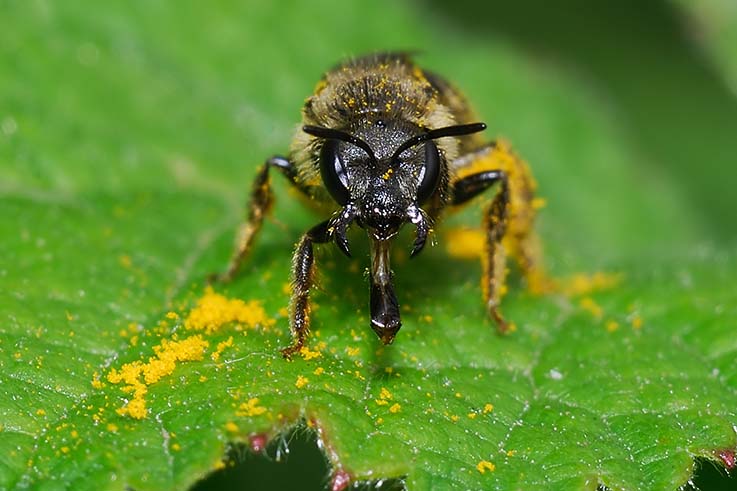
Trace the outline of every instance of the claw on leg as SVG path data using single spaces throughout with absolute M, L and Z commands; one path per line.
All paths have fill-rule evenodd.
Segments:
M 407 215 L 411 223 L 415 224 L 416 230 L 416 235 L 410 255 L 412 257 L 414 257 L 420 253 L 424 247 L 427 241 L 427 239 L 431 230 L 430 224 L 430 220 L 422 210 L 422 209 L 413 204 L 407 211 Z
M 352 257 L 347 236 L 347 231 L 357 214 L 357 210 L 355 206 L 351 204 L 347 204 L 330 222 L 328 232 L 333 235 L 336 245 L 348 258 Z

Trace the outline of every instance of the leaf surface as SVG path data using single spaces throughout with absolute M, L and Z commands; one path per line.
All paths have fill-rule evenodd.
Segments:
M 697 206 L 632 147 L 609 107 L 573 74 L 546 69 L 495 39 L 479 39 L 409 5 L 294 5 L 284 11 L 265 4 L 223 5 L 216 9 L 185 2 L 172 11 L 159 4 L 125 2 L 89 12 L 71 4 L 11 4 L 12 27 L 0 34 L 0 80 L 4 111 L 0 116 L 0 373 L 0 489 L 182 489 L 219 466 L 229 442 L 273 436 L 303 418 L 318 428 L 332 462 L 358 480 L 403 476 L 409 489 L 595 489 L 599 483 L 613 489 L 675 489 L 691 476 L 694 455 L 714 458 L 718 450 L 735 449 L 737 374 L 734 364 L 737 258 L 707 234 Z M 347 52 L 425 46 L 422 62 L 463 87 L 494 133 L 508 137 L 532 166 L 548 205 L 539 222 L 552 270 L 561 277 L 584 271 L 623 274 L 619 286 L 573 297 L 528 295 L 513 274 L 503 311 L 519 328 L 512 336 L 498 337 L 481 307 L 478 262 L 456 258 L 447 251 L 454 227 L 479 224 L 478 205 L 449 220 L 434 246 L 412 261 L 405 259 L 411 240 L 405 233 L 397 241 L 394 270 L 405 322 L 394 345 L 381 349 L 367 322 L 366 248 L 359 233 L 352 237 L 356 259 L 351 261 L 325 246 L 319 251 L 320 287 L 316 293 L 311 354 L 286 363 L 277 350 L 289 342 L 287 307 L 290 255 L 298 235 L 322 218 L 305 209 L 275 177 L 279 202 L 239 280 L 206 296 L 205 275 L 224 266 L 254 168 L 268 155 L 286 151 L 301 102 L 322 72 Z M 264 314 L 255 324 L 243 319 L 197 330 L 187 323 L 202 299 L 257 301 Z M 128 366 L 145 366 L 138 379 L 146 390 L 115 378 Z M 229 303 L 236 312 L 253 314 L 259 307 Z M 145 418 L 131 411 L 131 400 L 145 403 Z M 179 343 L 197 336 L 201 342 L 188 351 Z

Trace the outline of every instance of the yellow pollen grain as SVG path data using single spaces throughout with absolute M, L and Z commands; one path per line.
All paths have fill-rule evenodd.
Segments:
M 113 423 L 109 423 L 106 428 L 107 430 L 108 431 L 112 433 L 117 433 L 119 428 L 118 427 L 118 426 Z
M 487 414 L 493 411 L 494 407 L 493 404 L 487 403 L 485 405 L 483 409 L 483 414 Z
M 388 405 L 388 401 L 384 399 L 375 399 L 375 403 L 380 406 Z
M 606 330 L 609 332 L 615 332 L 619 327 L 619 323 L 613 320 L 609 320 L 606 324 Z
M 383 387 L 382 388 L 380 392 L 380 398 L 385 399 L 391 399 L 393 398 L 393 394 L 387 389 Z
M 304 387 L 309 383 L 309 379 L 299 374 L 294 384 L 296 388 L 300 389 Z
M 36 415 L 41 416 L 42 416 L 46 415 L 46 411 L 43 409 L 39 409 L 36 411 Z
M 324 368 L 322 367 L 317 367 L 313 372 L 313 374 L 317 376 L 321 375 L 324 371 Z
M 641 329 L 643 322 L 642 318 L 638 315 L 635 315 L 631 320 L 631 322 L 632 328 L 637 330 Z
M 167 312 L 165 316 L 168 319 L 175 320 L 179 319 L 179 315 L 175 312 L 172 311 L 168 312 Z
M 213 291 L 212 287 L 207 287 L 204 295 L 198 301 L 196 306 L 189 314 L 184 323 L 185 328 L 189 330 L 205 331 L 206 334 L 211 334 L 217 331 L 225 324 L 235 322 L 247 328 L 254 328 L 258 326 L 271 326 L 274 321 L 268 318 L 259 301 L 253 301 L 246 302 L 240 299 L 230 299 Z
M 118 257 L 119 264 L 124 268 L 129 269 L 132 265 L 132 261 L 129 255 L 123 254 Z
M 79 433 L 75 430 L 73 430 L 70 432 L 70 436 L 73 438 L 77 438 L 79 437 Z
M 303 359 L 307 361 L 311 360 L 315 358 L 321 357 L 323 355 L 318 351 L 314 351 L 309 349 L 309 348 L 305 346 L 301 348 L 299 352 Z
M 353 357 L 358 355 L 360 352 L 360 348 L 358 347 L 346 347 L 346 349 L 345 350 L 348 355 L 349 356 Z
M 462 396 L 463 395 L 459 392 L 456 392 L 455 395 L 456 398 L 461 398 Z
M 491 462 L 485 460 L 481 460 L 476 466 L 476 469 L 482 474 L 486 473 L 487 471 L 490 472 L 494 472 L 495 468 L 495 465 Z
M 225 424 L 225 430 L 231 433 L 235 433 L 239 432 L 239 428 L 237 424 L 231 421 L 230 421 Z
M 472 413 L 468 413 L 467 416 L 470 419 L 475 419 L 477 415 L 476 413 L 470 412 Z
M 563 293 L 569 296 L 575 296 L 586 295 L 596 291 L 606 290 L 614 287 L 621 283 L 623 276 L 620 274 L 616 274 L 600 272 L 596 272 L 592 274 L 576 274 L 563 280 L 561 288 Z
M 450 418 L 452 422 L 458 422 L 460 419 L 461 418 L 457 415 L 451 415 Z
M 171 449 L 174 451 L 180 451 L 181 449 L 181 445 L 178 443 L 174 443 L 171 445 Z
M 385 370 L 385 373 L 389 374 L 393 373 L 393 367 L 385 367 L 384 372 Z
M 401 409 L 401 405 L 398 403 L 396 403 L 389 407 L 389 411 L 394 414 L 398 413 Z
M 63 454 L 67 454 L 70 450 L 69 447 L 65 446 L 64 446 L 60 449 Z
M 100 381 L 98 372 L 94 372 L 93 374 L 93 378 L 91 382 L 92 387 L 96 389 L 102 389 L 105 385 Z
M 514 456 L 517 452 L 516 450 L 510 450 L 506 452 L 506 455 L 510 457 Z
M 233 347 L 233 338 L 231 335 L 227 340 L 222 342 L 218 343 L 216 350 L 211 354 L 211 359 L 214 361 L 218 361 L 220 356 L 224 350 L 228 347 Z
M 242 416 L 251 417 L 260 415 L 265 413 L 268 410 L 264 407 L 259 405 L 259 398 L 252 398 L 245 402 L 241 403 L 236 414 L 238 416 Z
M 579 307 L 588 312 L 597 319 L 600 319 L 603 315 L 603 309 L 590 297 L 583 297 L 579 302 Z

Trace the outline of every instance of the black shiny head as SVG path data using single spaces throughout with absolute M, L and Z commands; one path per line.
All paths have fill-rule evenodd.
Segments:
M 396 234 L 404 223 L 411 222 L 418 228 L 418 238 L 415 242 L 413 255 L 421 251 L 429 226 L 425 215 L 420 207 L 435 194 L 446 168 L 434 139 L 451 136 L 460 136 L 482 131 L 487 127 L 484 123 L 457 125 L 428 130 L 407 124 L 378 121 L 358 127 L 354 133 L 335 129 L 308 125 L 303 127 L 303 131 L 324 140 L 319 153 L 319 167 L 323 183 L 334 200 L 344 208 L 335 218 L 336 241 L 343 252 L 350 254 L 344 232 L 354 219 L 377 240 L 387 240 Z

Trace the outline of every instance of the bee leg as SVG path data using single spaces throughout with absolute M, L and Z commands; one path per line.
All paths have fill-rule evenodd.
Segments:
M 497 170 L 491 170 L 471 175 L 457 182 L 454 188 L 454 204 L 460 204 L 470 199 L 497 182 L 501 181 L 501 188 L 488 208 L 484 211 L 483 226 L 486 236 L 486 247 L 482 262 L 483 267 L 482 288 L 487 309 L 490 315 L 495 321 L 500 332 L 507 332 L 509 326 L 499 311 L 499 305 L 506 275 L 506 255 L 501 241 L 505 234 L 507 221 L 507 208 L 509 201 L 509 193 L 507 176 L 504 172 Z
M 293 339 L 290 346 L 281 350 L 283 356 L 288 359 L 301 350 L 309 332 L 310 316 L 309 293 L 314 281 L 314 260 L 313 243 L 328 243 L 332 237 L 329 228 L 330 221 L 326 220 L 315 226 L 303 235 L 297 245 L 292 262 L 292 292 L 290 304 L 290 323 Z
M 509 250 L 510 255 L 515 258 L 527 282 L 528 288 L 534 292 L 543 292 L 550 288 L 552 282 L 543 271 L 539 241 L 533 230 L 533 225 L 537 203 L 534 198 L 536 184 L 525 162 L 518 158 L 504 142 L 497 142 L 463 156 L 452 163 L 460 177 L 453 186 L 453 205 L 461 205 L 485 191 L 497 182 L 501 182 L 501 188 L 484 214 L 483 224 L 486 235 L 486 249 L 482 257 L 483 269 L 482 287 L 489 314 L 496 322 L 500 331 L 504 332 L 510 328 L 499 312 L 499 303 L 505 289 L 506 263 L 505 245 Z
M 249 253 L 255 237 L 261 229 L 264 217 L 268 214 L 273 204 L 274 199 L 269 176 L 269 169 L 275 167 L 285 175 L 293 185 L 300 187 L 296 182 L 296 170 L 291 162 L 283 157 L 275 156 L 267 160 L 260 168 L 252 184 L 248 209 L 247 217 L 239 227 L 236 237 L 235 246 L 227 267 L 224 272 L 211 274 L 208 278 L 208 282 L 229 282 L 236 276 L 242 263 Z
M 431 231 L 431 222 L 423 210 L 415 205 L 412 205 L 408 210 L 407 215 L 411 223 L 415 224 L 416 230 L 416 235 L 410 255 L 410 257 L 415 257 L 422 251 L 427 241 L 428 236 Z

